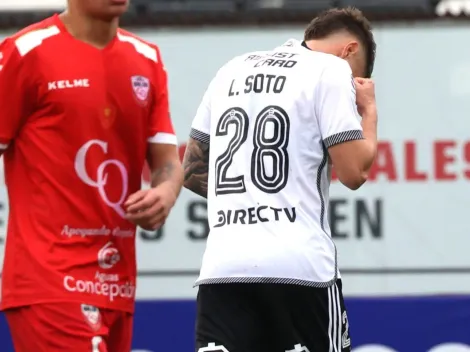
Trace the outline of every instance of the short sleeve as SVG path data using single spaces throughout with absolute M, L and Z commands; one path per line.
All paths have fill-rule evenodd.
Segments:
M 153 91 L 154 96 L 153 99 L 153 104 L 151 112 L 150 125 L 148 139 L 148 143 L 173 144 L 177 145 L 177 140 L 170 114 L 169 108 L 168 83 L 167 74 L 162 61 L 160 54 L 157 49 L 157 58 L 155 83 Z
M 322 138 L 325 145 L 328 148 L 347 141 L 364 139 L 359 115 L 357 111 L 355 86 L 350 67 L 346 62 L 338 62 L 339 63 L 326 68 L 322 74 L 316 93 L 316 111 Z
M 34 101 L 33 92 L 29 87 L 27 77 L 29 76 L 25 73 L 24 62 L 17 49 L 14 40 L 7 39 L 0 44 L 0 149 L 5 150 L 11 142 L 17 135 L 22 125 L 26 120 L 29 114 L 29 110 L 31 107 L 31 102 Z
M 215 78 L 214 78 L 205 93 L 199 106 L 197 110 L 196 115 L 193 120 L 190 133 L 190 137 L 198 141 L 206 144 L 210 144 L 210 131 L 211 109 L 211 103 L 212 87 L 214 83 Z

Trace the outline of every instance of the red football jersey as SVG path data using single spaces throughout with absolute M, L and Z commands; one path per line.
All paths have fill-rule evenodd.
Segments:
M 57 15 L 30 27 L 7 39 L 0 46 L 0 147 L 4 150 L 5 176 L 10 208 L 2 281 L 2 309 L 45 302 L 66 301 L 85 303 L 104 308 L 133 312 L 136 284 L 135 226 L 124 218 L 123 203 L 130 194 L 139 190 L 148 143 L 177 144 L 169 113 L 166 75 L 158 48 L 121 29 L 113 41 L 103 51 L 75 39 L 66 30 Z

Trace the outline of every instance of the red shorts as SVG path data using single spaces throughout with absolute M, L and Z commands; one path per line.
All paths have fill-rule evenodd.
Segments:
M 131 348 L 133 315 L 125 312 L 101 309 L 88 305 L 76 303 L 61 303 L 40 304 L 11 309 L 4 311 L 8 323 L 16 352 L 111 352 L 129 352 Z

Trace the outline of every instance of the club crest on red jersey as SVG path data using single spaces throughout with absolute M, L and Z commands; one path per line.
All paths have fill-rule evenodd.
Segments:
M 100 329 L 101 325 L 101 316 L 100 312 L 98 308 L 94 306 L 85 304 L 81 304 L 81 309 L 82 313 L 90 327 L 95 331 Z
M 145 104 L 147 103 L 148 98 L 150 90 L 150 81 L 148 78 L 141 76 L 132 76 L 131 79 L 132 87 L 136 98 L 140 103 Z

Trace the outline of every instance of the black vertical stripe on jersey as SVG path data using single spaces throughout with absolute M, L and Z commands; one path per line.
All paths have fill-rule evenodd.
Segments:
M 320 224 L 323 231 L 325 231 L 324 225 L 325 207 L 325 203 L 324 196 L 323 196 L 321 184 L 323 172 L 327 163 L 328 157 L 328 155 L 326 147 L 322 141 L 320 142 L 323 154 L 322 160 L 319 166 L 317 173 L 317 189 L 319 196 L 321 208 L 320 213 Z
M 321 183 L 324 169 L 327 164 L 328 160 L 328 150 L 326 146 L 323 141 L 319 141 L 322 149 L 323 156 L 317 172 L 317 189 L 319 196 L 321 208 L 320 211 L 320 222 L 321 228 L 330 238 L 332 242 L 334 247 L 335 265 L 335 273 L 334 277 L 331 282 L 332 283 L 336 282 L 338 275 L 338 267 L 337 250 L 336 246 L 331 237 L 327 234 L 324 226 L 326 209 L 325 200 L 322 191 Z

